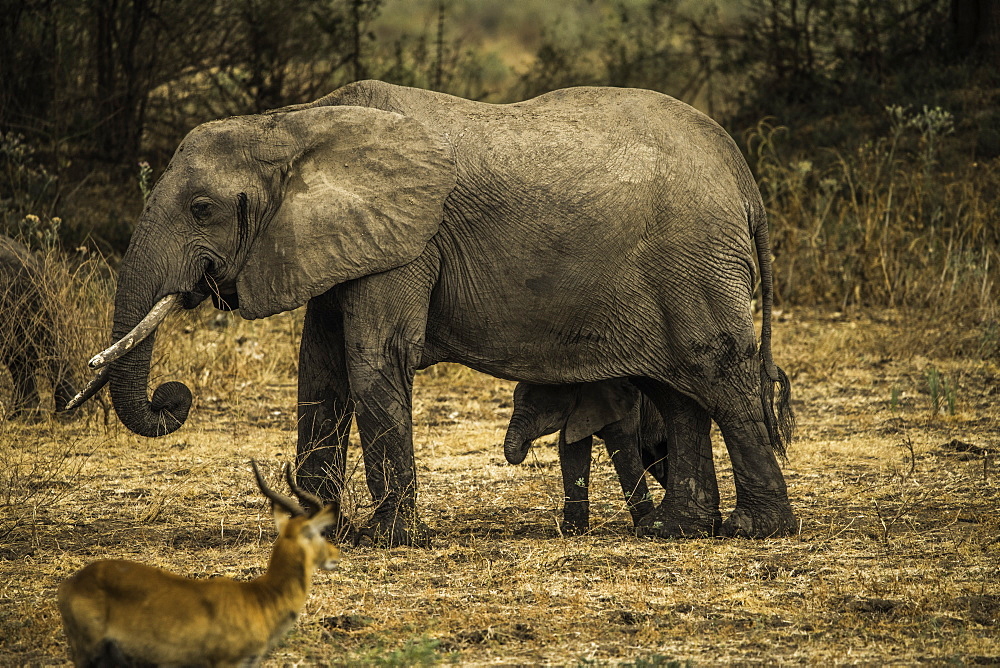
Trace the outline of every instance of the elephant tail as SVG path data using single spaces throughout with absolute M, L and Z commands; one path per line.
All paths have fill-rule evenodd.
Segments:
M 774 452 L 784 458 L 794 430 L 794 415 L 790 402 L 790 383 L 786 373 L 773 362 L 771 343 L 771 324 L 773 300 L 773 279 L 769 233 L 766 214 L 758 195 L 749 206 L 749 220 L 753 233 L 760 275 L 762 320 L 760 354 L 761 366 L 762 406 L 766 425 Z M 776 402 L 774 386 L 777 382 L 779 389 Z
M 787 447 L 791 440 L 795 424 L 795 418 L 790 402 L 790 382 L 784 371 L 775 365 L 777 380 L 772 380 L 765 370 L 762 363 L 761 371 L 762 405 L 766 425 L 773 449 L 776 455 L 785 458 L 787 453 Z M 775 396 L 775 383 L 779 384 L 777 396 Z

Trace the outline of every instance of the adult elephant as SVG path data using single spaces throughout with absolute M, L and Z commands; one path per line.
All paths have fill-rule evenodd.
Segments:
M 37 256 L 21 243 L 7 236 L 0 235 L 0 362 L 8 368 L 13 384 L 12 399 L 6 413 L 7 418 L 22 419 L 37 416 L 40 400 L 36 379 L 39 375 L 51 383 L 57 409 L 62 408 L 76 392 L 71 382 L 68 362 L 60 337 L 60 313 L 53 302 L 44 266 Z
M 495 376 L 538 384 L 564 384 L 630 377 L 654 401 L 675 434 L 667 492 L 651 526 L 662 535 L 698 534 L 705 523 L 697 492 L 707 476 L 702 458 L 684 455 L 704 451 L 710 417 L 720 426 L 734 465 L 738 503 L 722 528 L 729 535 L 767 536 L 791 533 L 796 527 L 775 453 L 784 451 L 781 422 L 773 407 L 774 383 L 780 381 L 787 410 L 787 380 L 772 362 L 770 346 L 771 269 L 765 213 L 753 177 L 732 139 L 712 120 L 675 99 L 651 91 L 605 88 L 567 88 L 516 104 L 494 105 L 371 80 L 345 86 L 314 103 L 203 124 L 187 135 L 148 199 L 119 272 L 112 347 L 94 363 L 108 363 L 113 404 L 122 422 L 141 435 L 169 434 L 184 422 L 192 399 L 185 385 L 170 381 L 146 399 L 152 332 L 174 300 L 190 309 L 208 296 L 252 320 L 308 304 L 300 349 L 298 462 L 303 484 L 329 499 L 340 494 L 351 415 L 357 419 L 374 513 L 363 533 L 396 545 L 421 539 L 411 429 L 411 390 L 414 371 L 440 361 L 455 361 Z M 754 242 L 761 270 L 764 323 L 759 351 L 749 307 L 754 288 Z

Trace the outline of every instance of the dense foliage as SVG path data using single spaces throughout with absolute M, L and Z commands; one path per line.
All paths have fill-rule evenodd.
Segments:
M 349 81 L 371 77 L 494 102 L 509 102 L 563 86 L 585 84 L 647 87 L 685 99 L 721 121 L 744 146 L 768 200 L 776 242 L 779 300 L 849 306 L 956 304 L 994 311 L 998 283 L 997 194 L 1000 147 L 1000 0 L 784 0 L 693 2 L 682 0 L 581 0 L 555 4 L 537 0 L 215 0 L 0 0 L 0 220 L 5 231 L 31 240 L 58 237 L 66 249 L 93 243 L 114 255 L 123 249 L 142 198 L 136 185 L 137 164 L 144 161 L 158 174 L 181 137 L 195 124 L 225 115 L 248 113 L 311 99 Z

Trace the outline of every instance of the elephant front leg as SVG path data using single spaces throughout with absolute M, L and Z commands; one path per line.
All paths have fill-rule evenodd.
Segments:
M 662 537 L 694 537 L 716 535 L 722 523 L 719 507 L 720 500 L 710 437 L 711 420 L 707 412 L 691 399 L 659 383 L 645 382 L 642 388 L 652 400 L 662 419 L 658 429 L 649 428 L 642 434 L 649 458 L 666 457 L 666 466 L 651 467 L 660 473 L 657 477 L 665 491 L 664 498 L 654 511 L 643 518 L 638 529 L 639 535 Z
M 311 300 L 307 308 L 299 352 L 298 401 L 298 440 L 296 458 L 296 479 L 301 486 L 341 510 L 347 482 L 346 461 L 350 430 L 354 413 L 354 404 L 350 396 L 343 330 L 343 317 L 328 294 Z M 356 529 L 342 513 L 334 532 L 341 538 L 353 537 Z
M 417 518 L 417 484 L 412 437 L 411 404 L 412 373 L 395 364 L 386 365 L 371 361 L 351 368 L 352 391 L 356 404 L 356 416 L 361 439 L 368 487 L 374 503 L 373 516 L 359 532 L 358 540 L 388 546 L 429 544 L 430 530 Z
M 558 444 L 564 491 L 563 521 L 559 530 L 565 535 L 581 535 L 589 531 L 589 489 L 593 438 L 589 436 L 573 443 L 566 444 L 564 431 L 560 431 Z
M 428 545 L 430 532 L 417 516 L 417 486 L 412 435 L 412 387 L 415 370 L 421 362 L 430 296 L 437 274 L 436 257 L 430 249 L 428 254 L 401 268 L 359 279 L 345 285 L 339 297 L 344 317 L 345 349 L 351 396 L 360 435 L 368 487 L 374 503 L 373 516 L 359 532 L 358 540 L 390 545 Z

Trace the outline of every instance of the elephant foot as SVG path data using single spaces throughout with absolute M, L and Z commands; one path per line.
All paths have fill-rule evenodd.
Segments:
M 560 523 L 560 533 L 564 536 L 577 536 L 585 534 L 589 531 L 589 522 L 577 523 L 564 521 Z
M 790 508 L 773 509 L 769 512 L 757 512 L 738 506 L 722 526 L 721 534 L 728 537 L 760 538 L 779 537 L 795 535 L 799 532 L 799 523 Z
M 721 515 L 718 511 L 701 513 L 681 513 L 668 507 L 661 505 L 645 516 L 638 523 L 636 529 L 636 535 L 640 537 L 669 538 L 698 538 L 711 537 L 717 535 L 722 523 Z
M 563 520 L 560 524 L 560 531 L 563 536 L 571 536 L 582 535 L 589 531 L 589 502 L 585 501 L 572 501 L 565 504 L 564 511 L 564 515 Z
M 627 507 L 632 518 L 633 524 L 634 527 L 638 528 L 643 518 L 645 517 L 654 511 L 655 507 L 652 501 L 643 501 L 635 505 Z
M 429 527 L 417 519 L 411 512 L 407 521 L 407 516 L 396 510 L 377 512 L 366 525 L 354 533 L 353 545 L 370 545 L 384 547 L 410 546 L 419 547 L 429 547 L 432 533 Z
M 360 530 L 345 516 L 341 514 L 336 522 L 323 532 L 325 537 L 335 543 L 349 543 L 357 545 L 360 539 Z

